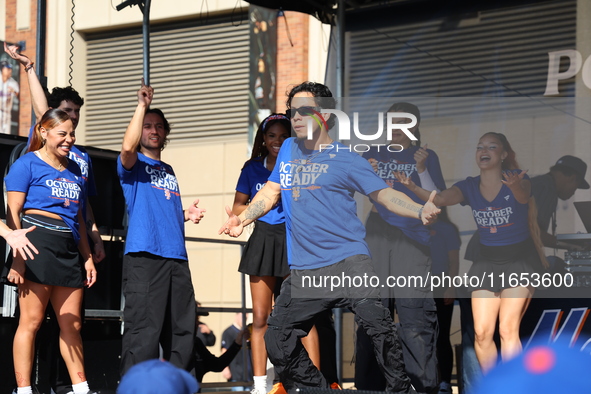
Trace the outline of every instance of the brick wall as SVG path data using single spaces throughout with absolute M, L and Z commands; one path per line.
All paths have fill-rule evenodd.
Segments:
M 31 20 L 30 24 L 31 28 L 24 30 L 17 30 L 16 19 L 17 0 L 6 0 L 6 32 L 5 36 L 7 42 L 14 43 L 25 40 L 26 44 L 25 54 L 34 60 L 36 49 L 36 22 L 37 2 L 31 0 L 30 16 Z M 19 125 L 19 135 L 27 136 L 31 123 L 31 112 L 32 110 L 28 84 L 26 78 L 23 67 L 20 67 L 20 70 L 14 69 L 13 74 L 19 73 L 20 91 L 19 98 L 20 102 Z
M 309 31 L 309 16 L 306 14 L 286 11 L 284 17 L 278 18 L 277 59 L 277 83 L 276 106 L 277 112 L 285 112 L 285 107 L 286 93 L 292 86 L 307 80 L 308 76 L 308 53 Z M 293 45 L 290 44 L 286 28 L 286 19 Z

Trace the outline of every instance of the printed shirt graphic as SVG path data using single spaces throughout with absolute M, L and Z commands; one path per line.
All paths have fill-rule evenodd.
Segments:
M 257 160 L 251 160 L 245 164 L 245 167 L 243 168 L 236 187 L 236 191 L 250 196 L 251 200 L 264 185 L 267 181 L 271 173 L 268 169 L 264 167 L 262 160 L 255 159 Z M 285 222 L 285 216 L 283 211 L 283 207 L 280 201 L 275 207 L 265 215 L 257 220 L 263 221 L 270 224 L 279 224 Z
M 72 231 L 76 242 L 80 241 L 79 226 L 77 215 L 81 203 L 86 197 L 84 192 L 82 175 L 79 167 L 73 161 L 69 161 L 68 167 L 61 172 L 46 163 L 32 151 L 20 158 L 11 166 L 8 174 L 5 179 L 7 191 L 13 191 L 26 193 L 26 197 L 23 210 L 32 209 L 38 209 L 59 215 Z
M 421 187 L 420 179 L 416 167 L 416 162 L 414 159 L 414 153 L 420 148 L 416 146 L 412 146 L 400 152 L 389 152 L 383 146 L 378 151 L 377 147 L 372 147 L 369 151 L 364 153 L 363 156 L 366 160 L 373 159 L 377 160 L 378 169 L 376 173 L 381 178 L 388 184 L 388 186 L 409 196 L 412 200 L 420 204 L 426 203 L 420 199 L 405 186 L 400 183 L 396 178 L 394 172 L 402 172 L 416 184 Z M 428 228 L 422 224 L 421 220 L 413 218 L 402 217 L 391 212 L 379 204 L 373 202 L 380 215 L 386 222 L 402 230 L 404 234 L 422 244 L 427 245 L 430 239 Z M 438 157 L 433 150 L 428 149 L 429 155 L 426 162 L 426 167 L 435 185 L 441 190 L 445 189 L 445 182 L 442 174 Z
M 523 241 L 529 238 L 528 213 L 528 204 L 521 204 L 515 200 L 512 192 L 507 186 L 503 184 L 499 192 L 492 202 L 488 202 L 481 194 L 479 188 L 480 180 L 480 176 L 468 178 L 453 185 L 460 189 L 464 197 L 463 205 L 469 205 L 472 209 L 472 213 L 478 228 L 481 244 L 489 246 L 499 246 L 515 244 Z M 523 179 L 530 179 L 527 175 Z
M 150 159 L 139 152 L 137 161 L 131 170 L 124 169 L 119 156 L 117 162 L 117 169 L 126 202 L 129 217 L 128 230 L 125 246 L 125 253 L 146 252 L 165 258 L 187 260 L 184 236 L 184 216 L 177 179 L 171 166 L 161 161 Z
M 312 151 L 305 148 L 302 141 L 291 138 L 283 142 L 274 170 L 268 180 L 281 185 L 281 196 L 286 219 L 288 254 L 288 261 L 292 269 L 313 269 L 331 265 L 356 254 L 370 254 L 365 241 L 365 228 L 357 216 L 356 203 L 353 197 L 355 192 L 367 195 L 377 190 L 385 189 L 387 185 L 376 175 L 368 162 L 355 153 L 349 152 L 347 147 L 339 143 L 333 143 L 334 148 L 320 151 Z

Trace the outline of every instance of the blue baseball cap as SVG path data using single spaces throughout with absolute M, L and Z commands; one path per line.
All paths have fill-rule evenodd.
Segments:
M 1 61 L 0 64 L 0 68 L 8 68 L 12 69 L 12 67 L 13 69 L 12 64 L 11 64 L 7 61 Z
M 534 393 L 538 394 L 575 393 L 591 393 L 591 356 L 588 349 L 585 351 L 569 348 L 568 343 L 563 342 L 540 344 L 531 346 L 517 357 L 505 363 L 499 365 L 482 378 L 474 394 L 513 394 Z
M 155 359 L 142 362 L 132 367 L 128 371 L 123 377 L 117 389 L 117 394 L 193 394 L 199 391 L 199 386 L 195 378 L 186 371 L 176 367 L 167 361 Z

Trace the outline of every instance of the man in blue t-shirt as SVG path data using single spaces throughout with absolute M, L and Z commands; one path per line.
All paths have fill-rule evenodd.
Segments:
M 388 383 L 388 390 L 399 393 L 415 392 L 405 371 L 400 342 L 391 317 L 379 300 L 379 288 L 372 285 L 367 286 L 345 285 L 335 289 L 319 288 L 313 290 L 306 286 L 306 278 L 314 280 L 341 275 L 354 278 L 375 277 L 367 245 L 364 240 L 365 230 L 356 213 L 355 192 L 366 194 L 398 215 L 421 218 L 425 224 L 435 218 L 439 211 L 430 201 L 423 206 L 413 201 L 406 195 L 390 188 L 377 176 L 368 162 L 342 144 L 332 141 L 327 131 L 335 122 L 330 114 L 322 112 L 322 108 L 334 108 L 335 102 L 329 89 L 321 84 L 306 82 L 293 88 L 288 97 L 287 106 L 297 138 L 287 139 L 282 146 L 273 172 L 268 181 L 240 216 L 233 215 L 229 207 L 225 208 L 230 218 L 219 231 L 234 237 L 239 236 L 245 226 L 267 213 L 281 197 L 286 219 L 288 254 L 291 274 L 284 282 L 269 320 L 265 340 L 269 357 L 286 389 L 309 387 L 329 388 L 329 383 L 312 363 L 300 340 L 308 333 L 317 314 L 335 307 L 349 307 L 356 315 L 356 320 L 372 338 L 378 361 Z
M 179 368 L 194 372 L 193 344 L 195 333 L 195 300 L 185 244 L 184 221 L 199 223 L 205 211 L 197 207 L 199 200 L 195 200 L 189 209 L 183 211 L 178 183 L 172 167 L 160 159 L 171 127 L 161 110 L 149 107 L 153 97 L 153 88 L 143 84 L 138 93 L 138 105 L 124 136 L 117 169 L 127 205 L 129 220 L 123 264 L 123 277 L 125 301 L 121 370 L 122 375 L 134 365 L 143 361 L 159 357 L 159 343 L 163 350 L 163 357 Z

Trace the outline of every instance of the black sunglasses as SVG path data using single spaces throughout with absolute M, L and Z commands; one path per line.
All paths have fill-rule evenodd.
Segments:
M 286 110 L 286 115 L 288 118 L 292 118 L 294 116 L 298 113 L 302 116 L 310 116 L 320 112 L 321 108 L 320 107 L 308 106 L 301 106 L 303 107 L 295 108 L 291 108 Z

